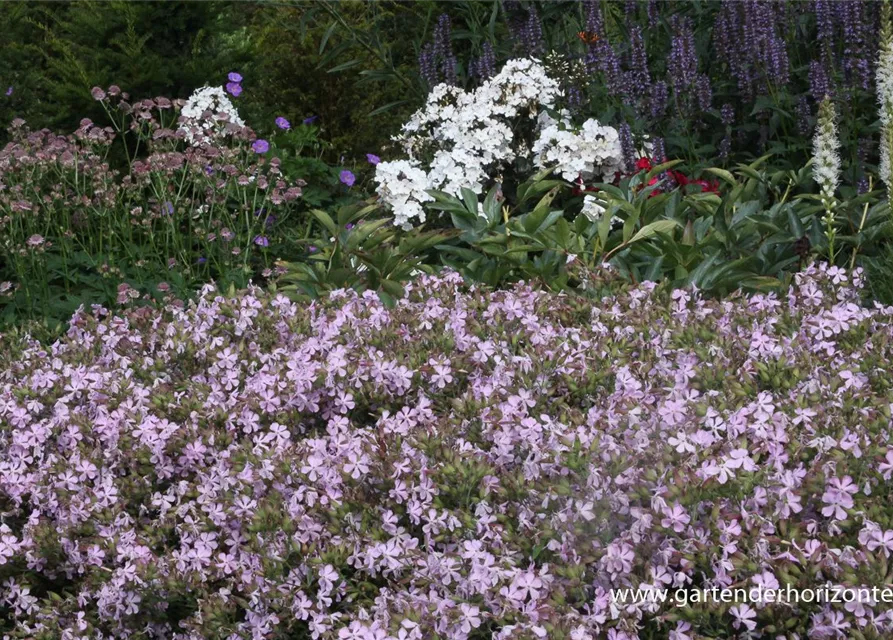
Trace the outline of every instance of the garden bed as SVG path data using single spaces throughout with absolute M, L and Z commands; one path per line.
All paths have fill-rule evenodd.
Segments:
M 711 602 L 687 605 L 613 602 L 612 589 L 813 588 L 827 583 L 856 589 L 888 585 L 893 522 L 890 494 L 893 309 L 859 304 L 860 274 L 816 265 L 799 274 L 789 292 L 709 301 L 692 292 L 644 283 L 599 300 L 547 293 L 523 284 L 501 292 L 467 285 L 455 274 L 417 279 L 392 309 L 372 293 L 338 292 L 305 306 L 256 289 L 229 297 L 207 286 L 196 303 L 111 316 L 78 314 L 65 338 L 50 347 L 30 344 L 0 372 L 0 631 L 12 638 L 485 638 L 881 638 L 893 635 L 893 616 L 884 602 L 772 604 Z

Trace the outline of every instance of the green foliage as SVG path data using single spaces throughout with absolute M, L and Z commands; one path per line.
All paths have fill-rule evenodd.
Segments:
M 334 218 L 321 209 L 310 211 L 323 232 L 323 237 L 303 241 L 308 253 L 307 260 L 300 262 L 282 262 L 278 265 L 286 271 L 277 284 L 283 291 L 299 298 L 315 298 L 334 289 L 352 288 L 358 291 L 372 290 L 377 292 L 383 301 L 390 304 L 403 295 L 402 283 L 418 272 L 432 272 L 432 268 L 424 263 L 429 250 L 455 235 L 449 231 L 431 231 L 406 234 L 392 226 L 389 218 L 373 217 L 379 206 L 369 202 L 359 202 L 339 208 Z
M 5 126 L 15 117 L 25 118 L 32 127 L 68 131 L 73 130 L 83 117 L 100 120 L 103 112 L 90 95 L 90 87 L 117 84 L 136 98 L 164 95 L 187 97 L 196 87 L 216 82 L 247 57 L 247 41 L 235 36 L 240 11 L 229 2 L 142 2 L 81 0 L 67 3 L 1 3 L 0 14 L 7 28 L 0 54 L 0 69 L 8 69 L 12 77 L 0 77 L 0 84 L 14 86 L 13 100 L 0 101 L 0 121 Z
M 329 164 L 357 163 L 365 167 L 364 156 L 368 152 L 378 153 L 387 146 L 390 136 L 424 98 L 424 90 L 418 81 L 416 70 L 416 35 L 433 10 L 434 2 L 365 2 L 350 0 L 342 2 L 278 2 L 246 6 L 242 9 L 248 57 L 243 74 L 249 79 L 245 96 L 255 121 L 271 123 L 280 114 L 295 123 L 313 116 L 330 146 L 326 159 Z

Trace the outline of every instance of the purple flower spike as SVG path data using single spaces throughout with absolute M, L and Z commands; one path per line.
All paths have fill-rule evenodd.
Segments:
M 353 186 L 356 180 L 355 176 L 351 171 L 347 170 L 342 170 L 339 177 L 341 182 L 349 187 Z
M 318 115 L 313 115 L 303 120 L 303 124 L 308 125 L 312 124 L 318 119 Z
M 283 130 L 288 130 L 291 126 L 289 121 L 281 116 L 276 118 L 275 123 L 277 127 Z
M 266 140 L 258 139 L 252 144 L 252 148 L 255 152 L 259 154 L 263 154 L 269 151 L 269 144 Z

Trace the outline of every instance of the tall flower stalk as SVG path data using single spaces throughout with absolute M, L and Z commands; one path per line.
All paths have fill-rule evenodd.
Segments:
M 828 256 L 830 261 L 834 263 L 836 230 L 835 223 L 835 210 L 836 202 L 835 193 L 840 181 L 840 158 L 839 154 L 840 144 L 837 127 L 837 115 L 833 102 L 829 96 L 825 96 L 820 105 L 816 130 L 813 143 L 813 177 L 820 188 L 820 195 L 825 214 L 822 221 L 825 226 L 825 233 L 828 244 Z
M 890 161 L 893 150 L 893 20 L 891 20 L 891 7 L 888 0 L 883 3 L 881 10 L 881 27 L 880 50 L 876 75 L 877 81 L 877 94 L 879 105 L 879 112 L 881 123 L 880 160 L 880 177 L 887 186 L 888 202 L 893 214 L 893 169 Z

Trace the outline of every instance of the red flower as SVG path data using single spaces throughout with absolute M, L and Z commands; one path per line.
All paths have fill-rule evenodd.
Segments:
M 652 168 L 652 164 L 650 159 L 646 157 L 642 157 L 637 160 L 635 165 L 637 170 L 646 170 L 650 171 Z

